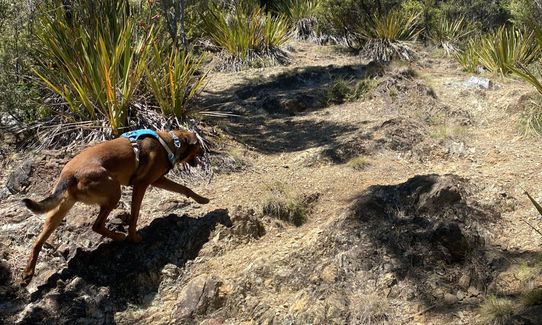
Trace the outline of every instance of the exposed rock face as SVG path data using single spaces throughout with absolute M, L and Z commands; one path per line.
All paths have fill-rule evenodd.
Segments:
M 223 300 L 220 289 L 223 284 L 219 278 L 215 276 L 210 276 L 206 274 L 202 274 L 191 280 L 186 284 L 182 290 L 178 301 L 173 312 L 173 320 L 177 323 L 187 323 L 194 319 L 199 315 L 204 315 L 213 311 L 221 307 Z
M 7 180 L 6 187 L 11 193 L 25 193 L 26 189 L 30 184 L 30 177 L 33 171 L 34 167 L 34 160 L 28 160 L 25 162 L 12 173 L 10 175 Z

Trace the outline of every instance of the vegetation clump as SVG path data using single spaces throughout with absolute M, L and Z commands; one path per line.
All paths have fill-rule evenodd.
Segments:
M 210 1 L 207 13 L 204 17 L 204 27 L 206 35 L 210 38 L 213 43 L 226 53 L 228 65 L 238 66 L 252 63 L 263 57 L 268 57 L 283 62 L 287 59 L 285 55 L 279 48 L 289 39 L 289 25 L 287 19 L 282 16 L 274 16 L 270 13 L 266 13 L 263 8 L 249 0 L 245 0 L 231 5 L 221 5 Z
M 317 200 L 318 196 L 317 194 L 309 195 L 297 195 L 292 190 L 288 190 L 286 186 L 282 183 L 278 182 L 267 188 L 268 195 L 263 204 L 262 209 L 262 214 L 269 216 L 288 222 L 296 226 L 300 226 L 308 220 L 308 216 L 310 212 L 310 205 Z
M 0 26 L 4 31 L 0 37 L 0 110 L 11 117 L 10 123 L 24 125 L 42 119 L 56 123 L 86 123 L 93 120 L 91 128 L 105 129 L 105 137 L 116 136 L 133 127 L 158 127 L 186 121 L 197 113 L 190 103 L 202 90 L 209 76 L 207 71 L 213 68 L 232 70 L 288 63 L 287 47 L 289 40 L 308 41 L 332 40 L 351 49 L 365 58 L 376 61 L 411 60 L 416 58 L 417 46 L 431 44 L 442 47 L 447 55 L 454 55 L 464 70 L 475 73 L 485 71 L 503 76 L 515 75 L 533 85 L 542 94 L 542 86 L 536 68 L 540 61 L 541 51 L 540 20 L 542 9 L 540 3 L 523 0 L 473 1 L 466 3 L 461 0 L 363 0 L 295 0 L 263 1 L 253 0 L 231 1 L 227 0 L 136 2 L 126 0 L 72 1 L 51 0 L 27 5 L 5 0 L 0 2 Z M 371 89 L 371 83 L 365 81 L 355 85 L 346 80 L 336 80 L 325 95 L 327 103 L 342 103 L 360 98 Z
M 390 61 L 394 58 L 398 58 L 409 61 L 414 58 L 414 52 L 410 46 L 410 42 L 415 41 L 422 30 L 419 26 L 420 13 L 404 13 L 400 11 L 393 11 L 383 16 L 375 16 L 368 20 L 366 24 L 358 27 L 358 37 L 364 44 L 361 50 L 362 55 L 371 60 L 384 61 Z
M 498 298 L 494 296 L 490 296 L 487 300 L 483 302 L 480 308 L 480 315 L 485 322 L 489 324 L 504 324 L 514 313 L 517 309 L 517 306 L 510 300 L 502 298 Z
M 304 40 L 317 38 L 318 14 L 320 1 L 316 0 L 281 0 L 274 5 L 274 9 L 278 14 L 283 15 L 289 20 L 292 35 L 297 39 Z

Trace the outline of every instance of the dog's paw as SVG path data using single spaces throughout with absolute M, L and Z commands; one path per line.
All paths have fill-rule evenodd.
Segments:
M 200 204 L 207 204 L 211 201 L 207 198 L 203 197 L 198 197 L 194 198 L 195 201 Z
M 31 281 L 33 277 L 33 273 L 30 274 L 26 272 L 25 271 L 22 275 L 21 279 L 19 280 L 19 284 L 21 287 L 25 287 L 28 286 Z

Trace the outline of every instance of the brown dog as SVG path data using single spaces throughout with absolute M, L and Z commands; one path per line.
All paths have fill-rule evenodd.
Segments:
M 34 213 L 47 213 L 43 229 L 35 242 L 27 265 L 23 274 L 22 284 L 27 285 L 33 277 L 38 256 L 43 244 L 63 219 L 75 202 L 100 205 L 100 211 L 92 229 L 97 233 L 115 240 L 122 240 L 126 238 L 124 234 L 108 230 L 105 225 L 107 217 L 116 206 L 121 196 L 121 185 L 133 185 L 131 208 L 131 216 L 127 240 L 135 242 L 142 240 L 136 229 L 141 202 L 149 185 L 185 195 L 202 204 L 207 204 L 209 200 L 195 193 L 191 190 L 166 178 L 165 174 L 177 163 L 186 163 L 192 166 L 197 166 L 197 159 L 204 153 L 203 146 L 194 132 L 176 130 L 169 132 L 159 131 L 155 133 L 159 138 L 148 136 L 130 140 L 122 137 L 95 145 L 83 151 L 66 164 L 51 195 L 40 202 L 24 199 L 23 203 Z

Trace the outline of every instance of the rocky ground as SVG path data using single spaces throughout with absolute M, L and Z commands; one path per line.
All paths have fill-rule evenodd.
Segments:
M 144 240 L 138 244 L 111 242 L 92 232 L 91 225 L 98 209 L 78 204 L 45 245 L 37 267 L 37 274 L 28 288 L 21 288 L 17 283 L 32 243 L 42 226 L 42 217 L 33 215 L 17 204 L 22 197 L 45 197 L 62 167 L 78 150 L 43 151 L 39 154 L 2 149 L 2 189 L 0 195 L 0 322 L 26 324 L 137 324 L 468 324 L 500 322 L 523 324 L 542 324 L 542 274 L 541 235 L 531 227 L 542 228 L 542 221 L 523 192 L 528 191 L 537 199 L 542 199 L 540 165 L 542 154 L 539 136 L 523 136 L 522 121 L 528 108 L 530 87 L 516 80 L 493 78 L 489 89 L 466 83 L 469 78 L 451 59 L 422 51 L 415 64 L 382 66 L 367 64 L 337 48 L 298 43 L 292 45 L 290 66 L 211 74 L 210 82 L 198 105 L 207 109 L 235 114 L 227 118 L 206 120 L 206 129 L 213 143 L 213 177 L 184 179 L 193 189 L 212 200 L 204 206 L 161 190 L 152 190 L 145 196 L 139 228 Z M 110 219 L 109 226 L 125 231 L 131 189 L 126 188 L 121 203 Z M 4 144 L 11 141 L 9 134 L 2 134 Z

